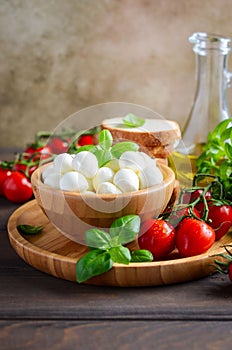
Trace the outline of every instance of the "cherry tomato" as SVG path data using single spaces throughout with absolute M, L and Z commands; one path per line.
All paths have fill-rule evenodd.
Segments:
M 212 203 L 214 202 L 209 202 L 208 205 L 209 211 L 208 216 L 208 220 L 210 220 L 211 221 L 207 224 L 212 227 L 214 229 L 216 236 L 216 240 L 218 240 L 226 234 L 232 225 L 232 207 L 228 205 L 216 205 Z
M 7 169 L 0 167 L 0 196 L 3 196 L 4 192 L 3 194 L 3 186 L 4 182 L 6 179 L 6 178 L 10 176 L 12 172 L 10 169 Z
M 176 229 L 176 246 L 179 252 L 181 257 L 188 257 L 198 255 L 204 253 L 214 244 L 215 240 L 215 233 L 212 227 L 204 222 L 197 219 L 189 218 L 185 218 L 178 226 Z
M 26 169 L 27 169 L 27 165 L 25 164 L 23 164 L 19 162 L 20 163 L 15 163 L 13 166 L 13 170 L 17 171 L 21 171 L 21 172 L 25 173 Z
M 54 137 L 49 144 L 49 145 L 51 149 L 54 154 L 58 154 L 67 152 L 69 145 L 67 141 L 63 140 L 62 139 L 58 137 Z
M 86 145 L 90 145 L 93 144 L 93 136 L 91 135 L 81 135 L 78 140 L 78 145 L 82 146 Z
M 231 262 L 228 268 L 228 273 L 231 283 L 232 281 L 232 262 Z
M 41 159 L 46 159 L 50 157 L 52 153 L 52 148 L 47 145 L 43 147 L 36 147 L 30 146 L 25 149 L 24 153 L 26 154 L 24 157 L 24 159 L 29 159 L 30 157 L 30 160 L 36 162 L 34 161 L 38 161 Z
M 198 189 L 193 192 L 188 192 L 184 193 L 182 200 L 183 203 L 186 204 L 187 204 L 196 200 L 201 196 L 203 191 L 202 189 Z M 211 199 L 212 197 L 211 193 L 208 190 L 205 195 L 206 200 Z
M 5 180 L 3 184 L 3 191 L 6 198 L 11 201 L 17 203 L 21 203 L 25 202 L 31 198 L 33 194 L 32 187 L 30 182 L 25 175 L 18 171 L 13 171 L 10 176 L 8 176 Z
M 185 208 L 181 208 L 181 207 L 177 210 L 172 212 L 172 213 L 169 217 L 167 221 L 174 227 L 176 227 L 181 221 L 184 217 L 190 216 L 192 215 L 189 207 Z M 196 217 L 200 218 L 200 215 L 196 208 L 193 209 L 193 213 Z
M 174 250 L 175 246 L 175 229 L 170 224 L 163 220 L 150 219 L 144 222 L 141 227 L 141 231 L 142 235 L 138 237 L 138 242 L 141 249 L 146 249 L 150 251 L 153 255 L 155 260 L 160 260 L 165 258 Z

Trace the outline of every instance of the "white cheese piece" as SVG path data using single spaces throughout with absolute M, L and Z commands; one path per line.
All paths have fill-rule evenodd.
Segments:
M 79 173 L 75 171 L 70 171 L 72 172 L 68 172 L 63 175 L 60 180 L 60 189 L 66 191 L 73 191 L 82 192 L 88 190 L 89 186 L 87 179 L 80 173 Z
M 133 151 L 125 151 L 121 156 L 119 160 L 119 165 L 121 169 L 128 168 L 133 170 L 136 172 L 137 172 L 143 168 L 144 168 L 145 164 L 145 160 L 144 159 L 142 155 L 141 157 L 141 152 Z
M 98 185 L 96 193 L 99 194 L 118 194 L 122 193 L 115 185 L 110 182 L 103 182 Z
M 73 159 L 71 155 L 67 153 L 62 153 L 58 155 L 57 155 L 54 160 L 53 165 L 56 172 L 63 174 L 66 172 L 73 170 L 72 165 L 72 163 Z
M 49 174 L 45 177 L 44 182 L 44 184 L 47 185 L 52 188 L 56 189 L 60 189 L 60 181 L 61 175 L 58 173 L 54 172 Z
M 55 171 L 53 165 L 53 164 L 46 166 L 42 173 L 42 181 L 44 181 L 47 176 L 51 174 L 55 173 Z
M 140 189 L 144 189 L 152 186 L 155 185 L 162 183 L 163 179 L 163 175 L 161 171 L 158 167 L 146 167 L 143 171 L 139 172 L 138 176 L 140 185 L 139 186 Z
M 151 157 L 147 154 L 144 152 L 139 152 L 144 161 L 144 163 L 145 167 L 149 166 L 153 167 L 151 166 L 156 166 L 156 159 Z
M 127 192 L 138 191 L 139 187 L 139 179 L 135 172 L 133 170 L 129 169 L 120 169 L 115 175 L 113 181 L 114 184 L 123 192 Z
M 93 186 L 96 191 L 100 183 L 105 182 L 112 182 L 115 173 L 114 172 L 111 168 L 106 167 L 103 167 L 99 168 L 96 174 L 93 179 Z
M 96 173 L 98 169 L 98 161 L 95 155 L 92 153 L 88 151 L 82 151 L 76 155 L 72 162 L 72 165 L 73 169 L 81 173 L 87 178 L 92 178 Z

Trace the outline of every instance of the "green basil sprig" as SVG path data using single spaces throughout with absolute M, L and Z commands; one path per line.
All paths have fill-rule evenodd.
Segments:
M 22 234 L 31 235 L 35 235 L 41 233 L 41 232 L 43 228 L 43 226 L 33 226 L 25 224 L 19 224 L 21 225 L 17 225 L 17 227 L 18 231 Z
M 96 228 L 91 229 L 86 231 L 85 236 L 87 245 L 91 250 L 78 260 L 76 264 L 76 278 L 77 282 L 81 283 L 93 277 L 108 271 L 113 267 L 113 263 L 118 263 L 127 265 L 133 261 L 139 262 L 146 261 L 152 261 L 153 257 L 151 252 L 144 250 L 137 250 L 131 253 L 129 249 L 122 245 L 132 241 L 139 232 L 140 228 L 140 217 L 137 215 L 127 215 L 115 220 L 112 224 L 109 230 L 109 233 L 103 230 Z
M 136 143 L 132 142 L 120 142 L 116 144 L 113 145 L 113 139 L 111 134 L 109 130 L 103 129 L 99 134 L 99 145 L 95 146 L 96 145 L 87 145 L 79 147 L 74 153 L 78 153 L 84 151 L 89 151 L 91 152 L 97 157 L 98 161 L 98 167 L 102 167 L 106 164 L 111 160 L 117 158 L 115 159 L 119 159 L 122 154 L 126 151 L 136 151 L 140 148 L 139 147 Z
M 231 201 L 232 195 L 232 118 L 230 118 L 225 120 L 218 124 L 212 132 L 208 134 L 207 142 L 204 146 L 203 152 L 197 160 L 196 164 L 198 173 L 206 173 L 214 175 L 218 177 L 222 183 L 224 187 L 225 191 L 225 198 Z
M 145 119 L 139 117 L 131 113 L 127 114 L 123 119 L 123 122 L 126 126 L 131 127 L 139 127 L 143 125 L 144 125 L 145 121 Z

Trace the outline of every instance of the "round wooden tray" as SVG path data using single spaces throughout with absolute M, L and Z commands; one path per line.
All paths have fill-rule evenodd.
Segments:
M 57 277 L 72 281 L 76 281 L 76 275 L 75 266 L 78 259 L 87 251 L 87 247 L 74 242 L 64 236 L 53 226 L 37 204 L 35 199 L 19 207 L 11 216 L 8 223 L 8 231 L 11 244 L 17 253 L 23 260 L 37 269 Z M 154 286 L 166 284 L 172 284 L 200 278 L 206 276 L 215 271 L 214 267 L 209 265 L 215 261 L 213 255 L 225 252 L 223 245 L 228 244 L 232 244 L 232 232 L 229 232 L 206 253 L 198 256 L 187 258 L 177 259 L 175 253 L 170 260 L 146 263 L 130 263 L 129 265 L 115 264 L 111 270 L 103 274 L 86 281 L 87 284 L 119 286 L 123 287 L 142 286 Z M 21 235 L 16 228 L 18 224 L 41 225 L 45 226 L 41 234 L 32 236 Z

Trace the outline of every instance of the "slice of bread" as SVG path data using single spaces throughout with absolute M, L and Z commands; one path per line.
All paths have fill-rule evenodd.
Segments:
M 133 141 L 140 145 L 142 149 L 144 146 L 152 156 L 162 158 L 166 158 L 172 153 L 175 142 L 181 138 L 181 132 L 178 123 L 174 121 L 159 119 L 146 119 L 144 125 L 137 127 L 127 127 L 123 122 L 123 118 L 104 119 L 101 124 L 102 128 L 110 131 L 114 139 L 122 141 L 128 140 Z

